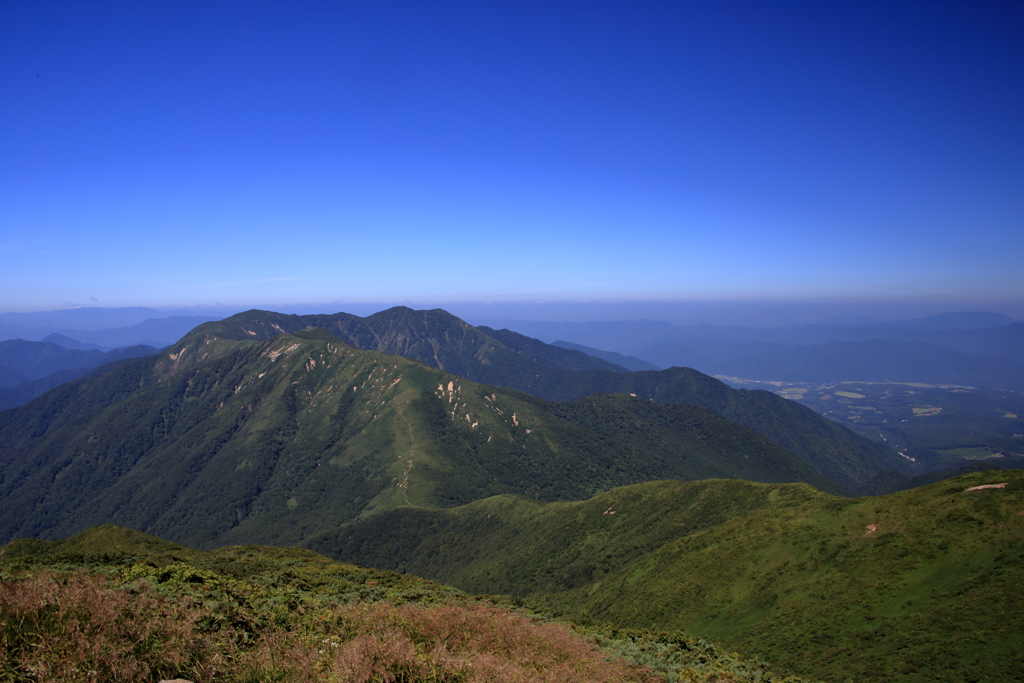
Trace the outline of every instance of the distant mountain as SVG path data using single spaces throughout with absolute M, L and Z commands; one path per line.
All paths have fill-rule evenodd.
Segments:
M 719 355 L 732 352 L 735 345 L 756 342 L 782 343 L 800 346 L 819 345 L 831 342 L 855 342 L 877 340 L 885 340 L 908 343 L 923 343 L 945 347 L 964 353 L 1002 356 L 1018 362 L 1024 362 L 1024 323 L 1014 323 L 998 327 L 971 329 L 934 329 L 914 326 L 904 327 L 894 323 L 862 325 L 815 325 L 793 326 L 760 329 L 756 328 L 699 326 L 688 328 L 678 328 L 675 335 L 652 340 L 644 344 L 615 350 L 648 359 L 647 349 L 655 345 L 692 341 L 704 342 L 703 348 Z
M 83 367 L 56 371 L 44 377 L 32 380 L 26 380 L 11 386 L 0 388 L 0 411 L 8 410 L 24 404 L 52 389 L 66 383 L 78 379 L 91 372 L 90 368 Z
M 204 326 L 203 330 L 221 337 L 233 339 L 267 339 L 279 334 L 317 327 L 325 329 L 357 348 L 413 358 L 445 371 L 482 383 L 508 385 L 509 380 L 526 374 L 545 375 L 547 370 L 601 370 L 622 373 L 627 369 L 580 352 L 555 347 L 507 330 L 497 331 L 484 327 L 476 328 L 443 310 L 417 311 L 404 307 L 395 307 L 363 318 L 345 313 L 330 315 L 291 315 L 261 311 L 250 311 Z
M 143 344 L 161 348 L 172 344 L 200 324 L 215 319 L 208 316 L 169 316 L 161 318 L 148 319 L 134 325 L 118 328 L 110 328 L 92 331 L 86 330 L 62 330 L 62 333 L 87 344 L 93 344 L 109 348 L 115 348 Z
M 92 350 L 106 351 L 110 349 L 93 344 L 88 344 L 84 343 L 65 335 L 57 333 L 51 333 L 40 341 L 54 343 L 66 349 L 87 351 Z
M 293 544 L 312 534 L 369 513 L 408 504 L 446 507 L 501 493 L 515 493 L 542 500 L 581 498 L 622 484 L 660 478 L 737 477 L 770 481 L 805 481 L 830 491 L 840 488 L 773 441 L 697 406 L 663 405 L 631 396 L 593 396 L 573 403 L 553 404 L 520 392 L 483 386 L 406 358 L 355 349 L 321 328 L 257 339 L 257 329 L 280 327 L 274 314 L 246 314 L 228 322 L 200 326 L 170 350 L 55 389 L 25 405 L 0 414 L 0 538 L 61 536 L 109 521 L 200 547 L 239 542 Z M 474 330 L 456 328 L 457 339 L 475 336 Z
M 576 351 L 554 347 L 513 332 L 476 328 L 443 311 L 419 311 L 398 307 L 363 318 L 347 314 L 302 316 L 252 311 L 198 327 L 194 332 L 228 340 L 259 340 L 315 326 L 327 329 L 358 348 L 405 355 L 476 382 L 519 389 L 548 400 L 563 401 L 579 399 L 594 393 L 629 393 L 658 402 L 699 405 L 769 437 L 850 492 L 885 470 L 894 469 L 911 474 L 907 462 L 883 445 L 867 440 L 803 407 L 767 392 L 735 390 L 694 370 L 676 368 L 659 372 L 627 373 L 624 368 Z
M 637 358 L 609 351 L 604 351 L 560 340 L 556 340 L 550 344 L 556 347 L 580 351 L 594 357 L 603 359 L 609 362 L 614 363 L 631 371 L 656 371 L 662 368 Z
M 511 496 L 496 497 L 446 511 L 405 507 L 363 519 L 309 540 L 305 546 L 337 559 L 413 573 L 471 591 L 514 595 L 564 610 L 577 619 L 644 629 L 680 629 L 756 655 L 793 672 L 829 681 L 856 680 L 878 682 L 952 679 L 966 671 L 975 680 L 1014 681 L 1024 676 L 1019 634 L 1024 630 L 1024 603 L 1015 596 L 1024 577 L 1024 516 L 1024 470 L 980 472 L 882 498 L 838 499 L 801 484 L 756 484 L 740 481 L 652 482 L 616 489 L 587 501 L 544 504 Z
M 971 330 L 1002 327 L 1015 323 L 1014 319 L 1004 314 L 988 312 L 960 312 L 958 313 L 946 313 L 915 319 L 878 323 L 876 326 L 897 329 L 940 330 Z
M 919 319 L 887 322 L 829 323 L 779 326 L 766 328 L 756 327 L 699 325 L 679 326 L 662 321 L 619 321 L 579 323 L 518 322 L 513 325 L 517 331 L 545 340 L 564 340 L 575 344 L 627 354 L 666 367 L 666 362 L 650 351 L 665 346 L 684 348 L 702 363 L 704 358 L 716 360 L 737 355 L 739 345 L 755 342 L 778 343 L 802 346 L 825 344 L 831 342 L 856 342 L 882 339 L 910 343 L 923 343 L 946 347 L 964 353 L 1001 356 L 1024 363 L 1024 322 L 1015 322 L 1004 314 L 979 312 L 941 314 Z M 698 369 L 710 371 L 702 364 L 693 364 Z
M 166 316 L 147 319 L 119 327 L 94 327 L 104 321 L 135 320 L 138 313 L 151 310 L 149 309 L 104 309 L 108 314 L 99 316 L 81 316 L 61 315 L 72 311 L 40 312 L 40 319 L 33 318 L 38 314 L 0 314 L 0 340 L 20 338 L 31 341 L 50 341 L 70 349 L 82 350 L 118 348 L 139 345 L 149 345 L 159 348 L 172 344 L 197 325 L 219 318 L 211 315 L 189 316 Z M 1 321 L 8 319 L 31 322 L 61 322 L 80 325 L 83 327 L 56 327 L 52 325 L 33 326 L 5 324 Z M 75 311 L 88 311 L 94 309 L 71 309 Z M 130 314 L 117 313 L 128 310 Z
M 361 348 L 406 355 L 474 381 L 520 389 L 549 400 L 563 401 L 581 398 L 594 393 L 631 393 L 661 402 L 701 405 L 774 440 L 850 491 L 887 469 L 907 470 L 905 462 L 884 446 L 856 435 L 807 409 L 765 392 L 736 391 L 697 372 L 677 369 L 655 373 L 630 374 L 624 368 L 576 351 L 551 346 L 513 332 L 476 328 L 443 311 L 416 311 L 399 307 L 364 318 L 346 314 L 301 316 L 251 311 L 197 329 L 224 339 L 241 340 L 266 339 L 282 333 L 318 326 L 331 330 L 347 342 Z M 24 392 L 0 400 L 0 405 L 14 406 L 31 397 Z
M 125 360 L 147 356 L 155 353 L 156 349 L 150 346 L 136 346 L 104 352 L 96 350 L 87 351 L 68 349 L 51 342 L 36 342 L 17 339 L 0 342 L 0 411 L 10 409 L 27 402 L 55 387 L 83 376 L 96 368 Z
M 822 383 L 848 381 L 887 381 L 935 384 L 954 384 L 990 388 L 1024 388 L 1024 364 L 998 356 L 973 355 L 931 344 L 876 339 L 856 342 L 829 342 L 825 344 L 804 346 L 766 342 L 751 342 L 740 344 L 691 340 L 683 340 L 652 345 L 643 351 L 645 356 L 665 365 L 687 365 L 710 374 L 761 380 Z
M 148 319 L 161 317 L 161 311 L 145 307 L 122 307 L 114 308 L 104 307 L 80 307 L 49 311 L 0 313 L 0 325 L 12 327 L 93 330 L 134 325 Z
M 15 371 L 29 380 L 38 379 L 59 371 L 84 368 L 88 370 L 116 360 L 137 357 L 154 353 L 157 349 L 146 346 L 139 346 L 106 352 L 95 350 L 84 351 L 66 348 L 51 342 L 39 342 L 17 339 L 0 342 L 0 366 Z
M 522 334 L 552 343 L 558 340 L 563 340 L 593 348 L 606 349 L 629 354 L 631 349 L 640 348 L 655 342 L 681 337 L 686 329 L 664 321 L 642 320 L 623 321 L 567 322 L 518 321 L 509 324 L 511 328 Z
M 0 365 L 0 388 L 13 387 L 29 380 L 25 375 L 12 368 L 7 367 Z

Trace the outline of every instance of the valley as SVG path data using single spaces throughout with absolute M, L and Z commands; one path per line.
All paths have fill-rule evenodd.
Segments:
M 913 383 L 849 381 L 823 384 L 761 381 L 719 376 L 732 387 L 771 390 L 783 397 L 798 402 L 868 438 L 882 441 L 915 463 L 922 472 L 939 472 L 972 465 L 985 464 L 1001 467 L 1020 467 L 1024 462 L 1024 394 L 1008 390 L 988 389 L 959 385 L 932 385 Z

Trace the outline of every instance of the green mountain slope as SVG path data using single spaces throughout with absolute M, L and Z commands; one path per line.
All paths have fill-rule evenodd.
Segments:
M 565 341 L 558 340 L 551 342 L 551 345 L 566 349 L 578 350 L 589 355 L 615 363 L 631 371 L 653 371 L 660 370 L 661 368 L 641 359 L 611 351 L 605 351 Z
M 0 539 L 22 536 L 59 537 L 108 521 L 199 547 L 242 542 L 289 544 L 372 512 L 409 504 L 438 507 L 459 505 L 496 494 L 515 493 L 539 500 L 580 499 L 622 484 L 665 478 L 737 477 L 769 481 L 804 481 L 834 491 L 836 486 L 769 439 L 697 406 L 663 405 L 628 396 L 596 396 L 566 404 L 552 404 L 523 393 L 479 385 L 403 357 L 355 349 L 321 328 L 279 335 L 263 341 L 225 339 L 201 327 L 170 350 L 58 388 L 20 408 L 0 414 Z
M 638 628 L 683 629 L 765 658 L 795 672 L 837 681 L 1022 680 L 1024 668 L 1018 635 L 1024 631 L 1024 601 L 1017 590 L 1024 578 L 1024 471 L 978 472 L 894 495 L 856 499 L 835 498 L 802 484 L 771 485 L 737 481 L 653 482 L 617 489 L 587 501 L 544 504 L 504 495 L 451 510 L 400 508 L 310 539 L 308 547 L 331 556 L 385 568 L 398 568 L 476 592 L 500 592 L 533 598 L 582 618 Z
M 420 311 L 397 307 L 363 318 L 347 314 L 295 316 L 253 310 L 196 328 L 195 334 L 210 334 L 233 340 L 262 339 L 312 326 L 326 328 L 354 347 L 407 356 L 475 382 L 518 389 L 550 401 L 570 401 L 596 393 L 630 393 L 659 402 L 698 405 L 767 436 L 849 491 L 854 491 L 888 468 L 911 474 L 911 464 L 881 443 L 872 442 L 798 404 L 765 391 L 737 390 L 690 368 L 672 368 L 663 371 L 633 372 L 578 351 L 552 346 L 507 330 L 496 331 L 485 327 L 476 328 L 442 310 Z
M 198 327 L 194 332 L 238 340 L 263 340 L 285 332 L 293 332 L 313 327 L 323 328 L 357 348 L 413 358 L 437 368 L 480 383 L 506 385 L 510 379 L 528 373 L 538 374 L 543 370 L 557 369 L 570 371 L 599 370 L 623 373 L 625 368 L 574 350 L 557 348 L 515 333 L 474 327 L 441 309 L 418 311 L 404 307 L 395 307 L 364 318 L 345 313 L 300 316 L 261 311 L 247 311 L 223 320 Z

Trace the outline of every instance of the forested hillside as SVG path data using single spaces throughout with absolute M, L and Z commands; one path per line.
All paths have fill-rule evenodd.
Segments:
M 355 349 L 320 328 L 255 341 L 224 339 L 199 329 L 169 351 L 58 388 L 28 404 L 0 414 L 0 537 L 58 537 L 109 521 L 203 548 L 238 542 L 290 544 L 372 512 L 409 504 L 448 507 L 507 492 L 547 501 L 585 498 L 616 486 L 654 479 L 730 477 L 769 481 L 805 481 L 831 491 L 838 488 L 786 450 L 753 431 L 696 406 L 664 405 L 634 397 L 601 395 L 566 404 L 552 404 L 523 393 L 479 385 L 402 357 Z
M 852 493 L 887 469 L 912 473 L 912 464 L 881 443 L 868 440 L 806 408 L 768 392 L 738 390 L 690 368 L 672 368 L 662 371 L 632 372 L 574 350 L 564 349 L 506 330 L 498 331 L 472 326 L 442 310 L 420 311 L 397 307 L 363 318 L 346 314 L 326 316 L 293 316 L 252 310 L 196 329 L 195 333 L 236 340 L 268 338 L 281 333 L 313 326 L 327 329 L 355 347 L 408 356 L 475 382 L 517 389 L 551 401 L 570 401 L 596 393 L 624 393 L 659 402 L 699 405 L 770 438 Z

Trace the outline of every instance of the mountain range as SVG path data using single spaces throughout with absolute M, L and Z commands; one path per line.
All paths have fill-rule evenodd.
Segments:
M 1023 472 L 983 471 L 889 496 L 853 499 L 844 496 L 918 473 L 907 459 L 771 392 L 738 390 L 690 368 L 632 371 L 618 363 L 512 332 L 473 326 L 441 310 L 419 311 L 399 307 L 363 318 L 347 314 L 299 316 L 253 310 L 200 325 L 162 352 L 110 362 L 0 415 L 0 540 L 62 538 L 111 522 L 203 550 L 235 544 L 300 545 L 338 560 L 421 575 L 471 592 L 508 594 L 596 628 L 685 631 L 712 638 L 812 678 L 921 681 L 950 676 L 1012 680 L 1024 667 L 1013 643 L 1024 609 L 1010 594 L 1020 577 Z M 41 374 L 57 366 L 67 349 L 36 356 L 26 341 L 11 346 L 23 366 Z M 44 540 L 22 540 L 3 550 L 19 562 L 48 548 Z M 162 576 L 161 561 L 154 559 L 130 570 Z M 956 647 L 939 651 L 935 640 L 953 633 Z M 197 556 L 179 547 L 176 563 Z
M 668 477 L 689 479 L 722 476 L 771 481 L 806 481 L 833 491 L 837 486 L 777 443 L 699 406 L 662 404 L 629 395 L 597 395 L 573 402 L 553 404 L 521 392 L 480 385 L 403 357 L 355 349 L 320 327 L 253 340 L 256 324 L 277 325 L 273 317 L 250 315 L 236 321 L 247 339 L 231 339 L 218 322 L 199 327 L 170 350 L 58 388 L 21 407 L 0 414 L 0 442 L 4 443 L 0 484 L 0 537 L 68 535 L 96 523 L 115 522 L 204 548 L 231 542 L 295 543 L 318 530 L 379 510 L 406 504 L 450 506 L 501 493 L 515 493 L 543 500 L 583 498 L 622 484 Z
M 974 313 L 948 313 L 917 319 L 882 323 L 790 325 L 764 328 L 702 325 L 678 326 L 662 321 L 634 321 L 578 323 L 555 323 L 520 321 L 512 323 L 518 331 L 554 343 L 568 343 L 637 358 L 661 367 L 688 366 L 709 374 L 778 381 L 819 382 L 864 381 L 907 381 L 923 383 L 952 383 L 983 387 L 1024 387 L 1024 324 L 1001 314 L 978 312 Z
M 51 341 L 29 341 L 16 339 L 0 342 L 0 411 L 18 406 L 55 387 L 83 376 L 99 367 L 153 354 L 157 350 L 151 346 L 139 345 L 105 352 L 94 349 L 71 349 Z
M 1001 356 L 971 354 L 924 342 L 905 342 L 882 339 L 803 345 L 756 341 L 730 344 L 718 341 L 687 339 L 651 345 L 642 351 L 644 357 L 661 364 L 699 367 L 707 374 L 757 380 L 815 383 L 848 381 L 907 382 L 1020 390 L 1024 388 L 1024 363 Z
M 32 341 L 51 341 L 67 348 L 82 349 L 93 348 L 104 350 L 140 345 L 147 345 L 161 348 L 174 342 L 197 325 L 218 317 L 207 315 L 200 316 L 184 315 L 157 317 L 158 312 L 151 309 L 137 308 L 133 309 L 83 309 L 25 314 L 0 314 L 0 338 L 5 340 L 19 338 Z M 106 327 L 105 325 L 118 322 L 131 324 Z M 152 313 L 153 317 L 138 320 L 139 316 Z M 79 311 L 83 315 L 67 315 Z
M 518 389 L 550 401 L 571 401 L 597 393 L 631 394 L 654 402 L 699 405 L 721 416 L 748 427 L 773 440 L 846 489 L 853 491 L 886 470 L 911 471 L 910 463 L 883 445 L 866 439 L 800 405 L 765 391 L 736 390 L 694 369 L 677 367 L 662 371 L 633 372 L 575 350 L 559 348 L 508 330 L 474 327 L 442 310 L 420 311 L 397 307 L 363 318 L 347 314 L 298 316 L 252 311 L 202 326 L 195 331 L 235 340 L 267 338 L 288 331 L 317 327 L 326 329 L 357 348 L 406 356 L 479 383 Z

